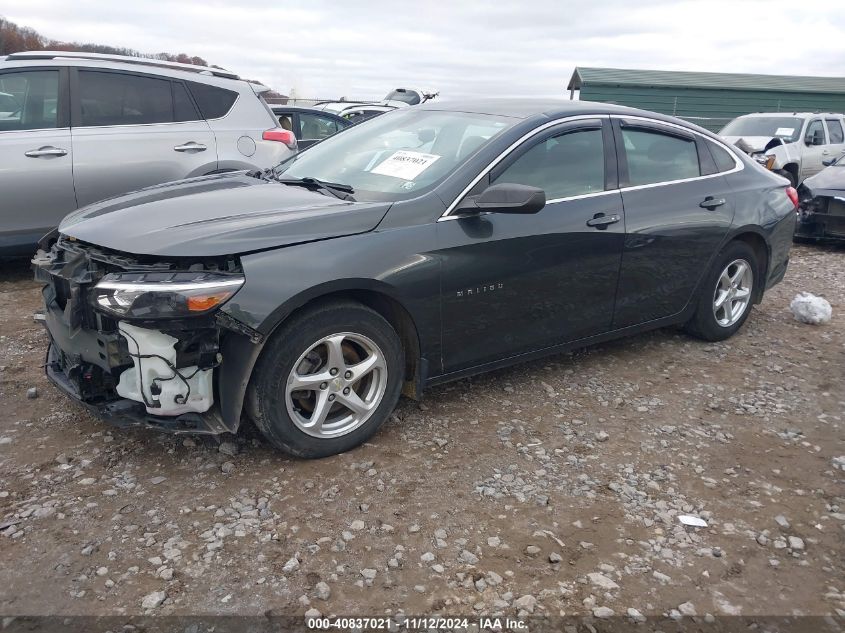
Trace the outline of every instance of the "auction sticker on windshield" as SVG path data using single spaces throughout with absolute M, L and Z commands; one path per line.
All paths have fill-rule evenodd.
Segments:
M 405 150 L 400 150 L 395 152 L 375 167 L 371 173 L 376 174 L 390 176 L 406 180 L 413 180 L 442 156 L 431 154 Z
M 776 136 L 791 136 L 794 132 L 794 128 L 790 128 L 780 127 L 782 128 L 777 128 L 775 135 Z

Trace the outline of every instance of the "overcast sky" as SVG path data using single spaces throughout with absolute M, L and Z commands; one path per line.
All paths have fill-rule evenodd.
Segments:
M 124 46 L 146 52 L 185 52 L 264 83 L 281 92 L 320 98 L 379 98 L 397 86 L 435 88 L 444 96 L 495 95 L 562 96 L 575 65 L 584 66 L 845 76 L 845 3 L 841 0 L 694 0 L 576 0 L 408 2 L 379 0 L 333 2 L 326 0 L 295 1 L 137 0 L 121 2 L 78 0 L 0 0 L 0 15 L 54 39 Z

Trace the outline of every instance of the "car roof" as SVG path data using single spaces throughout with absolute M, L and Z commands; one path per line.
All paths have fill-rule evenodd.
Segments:
M 155 75 L 176 79 L 188 80 L 227 88 L 244 87 L 248 84 L 257 94 L 270 89 L 262 84 L 245 80 L 223 69 L 150 59 L 116 55 L 104 55 L 92 53 L 80 53 L 56 51 L 37 51 L 16 53 L 0 58 L 0 67 L 21 68 L 36 66 L 56 66 L 93 68 L 105 70 L 117 70 Z
M 311 107 L 299 106 L 291 106 L 279 104 L 268 104 L 274 112 L 278 109 L 287 112 L 293 112 L 310 113 L 340 118 L 334 112 Z
M 830 116 L 842 117 L 843 113 L 823 112 L 785 112 L 758 112 L 741 115 L 739 118 L 770 117 L 799 117 Z
M 561 99 L 521 98 L 481 98 L 468 100 L 436 100 L 413 106 L 417 109 L 464 112 L 497 115 L 525 119 L 535 116 L 542 115 L 552 118 L 580 115 L 617 115 L 646 116 L 675 122 L 677 119 L 656 113 L 629 107 L 597 102 Z M 686 125 L 693 125 L 687 122 L 682 122 Z

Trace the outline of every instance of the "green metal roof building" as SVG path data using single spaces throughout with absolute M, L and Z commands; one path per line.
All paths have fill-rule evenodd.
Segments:
M 576 90 L 580 91 L 580 99 L 625 105 L 677 116 L 717 132 L 728 122 L 737 116 L 753 112 L 845 112 L 845 77 L 825 77 L 641 70 L 576 67 L 568 86 L 572 99 Z

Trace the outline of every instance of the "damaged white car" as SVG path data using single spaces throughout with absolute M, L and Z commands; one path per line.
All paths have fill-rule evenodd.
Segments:
M 797 113 L 754 113 L 738 117 L 726 125 L 719 134 L 723 139 L 748 154 L 761 165 L 789 179 L 793 187 L 799 185 L 803 180 L 820 172 L 825 166 L 824 162 L 837 157 L 845 150 L 845 139 L 843 115 L 834 113 Z

